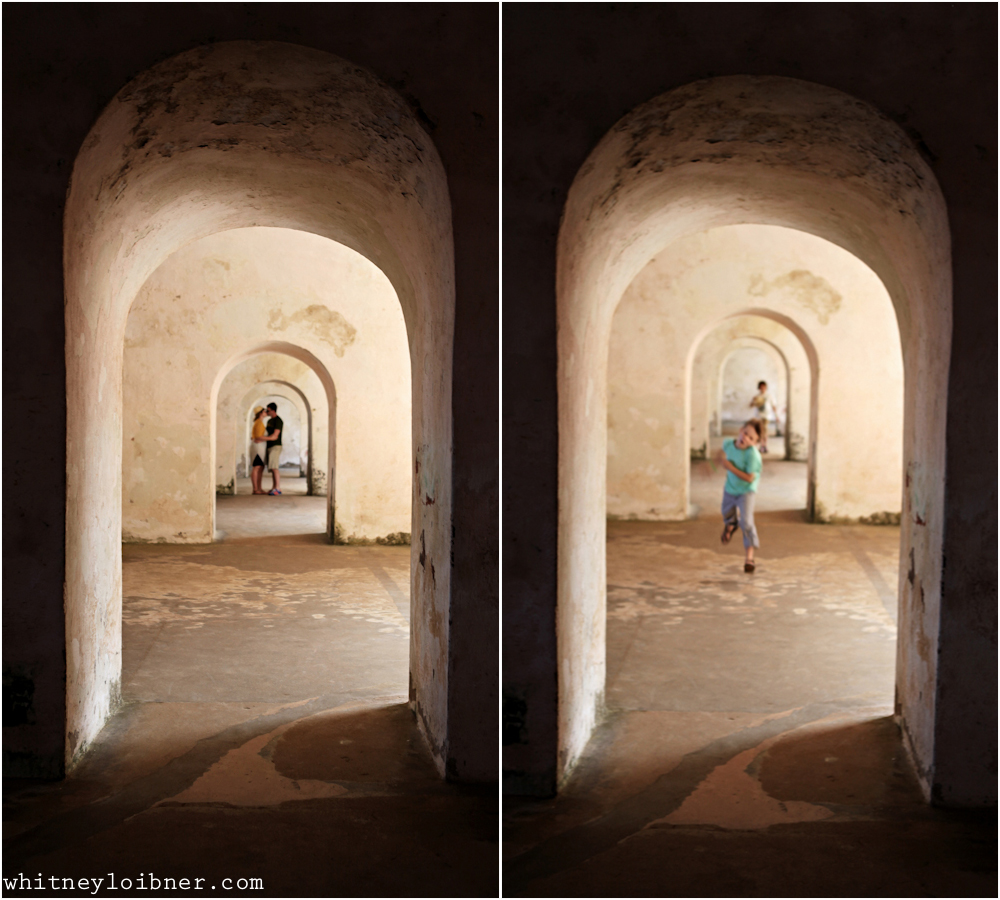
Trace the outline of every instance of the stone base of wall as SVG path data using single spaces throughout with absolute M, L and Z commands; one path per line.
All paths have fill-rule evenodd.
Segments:
M 345 535 L 341 527 L 337 524 L 334 529 L 334 536 L 333 543 L 337 545 L 366 546 L 380 545 L 385 546 L 409 546 L 411 542 L 411 535 L 407 532 L 397 532 L 371 538 L 354 535 Z

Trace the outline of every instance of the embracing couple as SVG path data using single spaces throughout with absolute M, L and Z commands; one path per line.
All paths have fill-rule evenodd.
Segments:
M 272 402 L 265 407 L 256 407 L 253 412 L 254 417 L 251 441 L 251 455 L 252 461 L 251 480 L 254 494 L 281 495 L 279 470 L 281 451 L 281 431 L 284 423 L 277 413 L 276 404 Z M 270 469 L 272 477 L 272 488 L 268 493 L 262 490 L 262 481 L 265 466 Z M 269 418 L 265 426 L 264 418 L 265 411 Z

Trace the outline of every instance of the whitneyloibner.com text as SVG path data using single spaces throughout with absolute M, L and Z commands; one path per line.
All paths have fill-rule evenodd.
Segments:
M 63 890 L 88 892 L 95 896 L 102 892 L 119 891 L 192 891 L 215 890 L 217 885 L 207 885 L 207 879 L 199 877 L 163 877 L 150 873 L 140 873 L 135 878 L 119 877 L 114 873 L 107 873 L 102 877 L 69 877 L 19 874 L 14 877 L 3 877 L 4 895 L 8 896 L 15 892 L 40 891 L 54 892 Z M 225 878 L 221 879 L 218 887 L 225 891 L 264 891 L 263 878 Z

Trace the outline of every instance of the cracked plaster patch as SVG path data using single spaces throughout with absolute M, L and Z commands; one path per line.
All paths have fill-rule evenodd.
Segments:
M 762 297 L 774 291 L 784 292 L 805 308 L 813 312 L 822 325 L 828 324 L 830 317 L 840 309 L 843 298 L 826 279 L 807 270 L 796 269 L 768 282 L 759 275 L 753 279 L 748 287 L 748 292 L 751 296 Z
M 344 317 L 341 313 L 319 304 L 313 304 L 298 310 L 288 316 L 279 310 L 272 310 L 268 324 L 271 329 L 283 331 L 293 325 L 300 324 L 315 336 L 332 347 L 337 357 L 342 357 L 345 351 L 355 340 L 358 331 Z

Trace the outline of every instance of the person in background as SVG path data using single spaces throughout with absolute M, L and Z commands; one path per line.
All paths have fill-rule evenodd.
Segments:
M 281 431 L 283 427 L 283 420 L 278 416 L 276 404 L 272 402 L 267 405 L 267 412 L 270 417 L 267 426 L 267 456 L 266 463 L 272 475 L 272 489 L 267 493 L 272 496 L 281 495 L 279 473 L 281 450 Z
M 760 453 L 768 453 L 767 442 L 769 409 L 774 412 L 775 420 L 777 426 L 777 407 L 767 391 L 767 385 L 766 381 L 759 381 L 758 386 L 758 394 L 751 399 L 749 406 L 756 410 L 755 418 L 760 424 Z
M 742 528 L 745 553 L 744 571 L 752 574 L 755 570 L 754 551 L 760 546 L 754 520 L 754 511 L 762 464 L 762 460 L 757 448 L 760 438 L 758 419 L 753 419 L 743 425 L 736 439 L 726 438 L 717 460 L 727 472 L 722 504 L 724 524 L 721 542 L 727 545 L 738 527 Z
M 265 438 L 266 428 L 263 420 L 264 408 L 259 406 L 254 408 L 253 413 L 254 418 L 252 429 L 250 455 L 252 460 L 250 477 L 254 494 L 266 494 L 262 489 L 262 478 L 265 466 L 264 458 L 267 454 Z

